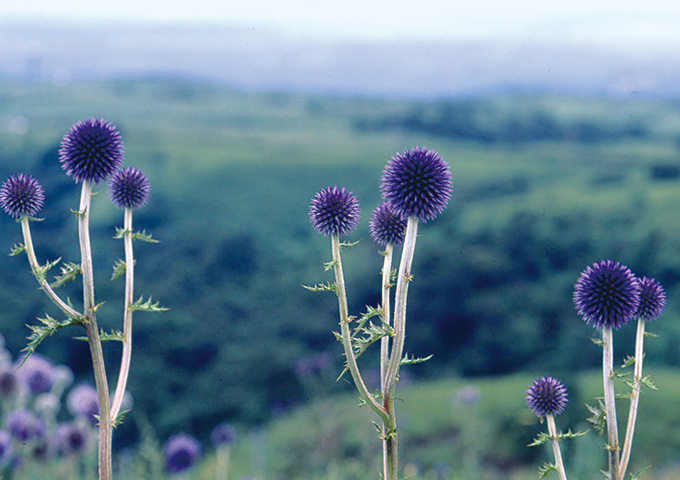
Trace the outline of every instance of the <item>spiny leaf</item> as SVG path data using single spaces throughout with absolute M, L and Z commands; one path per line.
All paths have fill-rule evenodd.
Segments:
M 558 471 L 556 465 L 555 465 L 551 463 L 545 463 L 543 466 L 539 467 L 539 479 L 542 479 L 552 472 L 556 472 Z
M 591 342 L 592 342 L 596 345 L 603 347 L 604 345 L 604 341 L 603 343 L 602 339 L 596 338 L 592 338 L 591 336 Z
M 159 305 L 159 302 L 152 303 L 152 299 L 150 298 L 145 302 L 143 302 L 143 297 L 140 297 L 137 301 L 133 303 L 128 307 L 130 311 L 140 310 L 141 311 L 154 312 L 158 312 L 167 311 L 168 309 Z
M 539 446 L 549 441 L 552 437 L 548 434 L 544 432 L 540 432 L 538 436 L 531 443 L 526 446 L 530 447 Z
M 115 280 L 124 274 L 126 270 L 126 262 L 120 259 L 114 263 L 113 268 L 113 272 L 110 281 L 114 281 Z M 137 260 L 133 260 L 133 265 L 135 265 Z
M 628 355 L 624 362 L 622 366 L 622 368 L 626 368 L 632 366 L 635 362 L 635 357 L 630 355 Z
M 359 241 L 355 241 L 357 242 L 340 242 L 339 246 L 341 247 L 339 248 L 346 248 L 351 247 L 356 245 L 361 242 Z
M 61 261 L 61 256 L 55 260 L 51 262 L 48 261 L 45 265 L 38 266 L 35 271 L 35 275 L 39 282 L 40 283 L 46 282 L 46 276 L 47 272 Z
M 83 325 L 84 319 L 80 318 L 69 318 L 61 322 L 47 315 L 43 318 L 38 318 L 37 320 L 42 323 L 38 325 L 27 325 L 31 332 L 27 339 L 28 339 L 27 346 L 22 350 L 28 352 L 22 362 L 23 363 L 32 354 L 43 340 L 54 333 L 58 330 L 73 325 Z
M 130 410 L 128 409 L 129 410 L 120 411 L 112 423 L 112 426 L 115 428 L 122 424 L 125 416 Z
M 423 363 L 429 360 L 433 357 L 433 354 L 430 355 L 426 357 L 411 357 L 410 358 L 408 354 L 405 354 L 400 363 L 400 365 L 411 365 L 416 364 Z
M 644 377 L 640 380 L 641 384 L 652 390 L 658 390 L 651 377 L 652 376 L 648 376 Z
M 67 283 L 67 282 L 75 280 L 78 274 L 82 274 L 82 269 L 80 264 L 70 262 L 59 268 L 61 271 L 61 275 L 56 276 L 54 281 L 50 284 L 52 288 L 57 288 Z
M 593 424 L 597 432 L 601 435 L 603 434 L 606 428 L 606 410 L 601 400 L 598 400 L 599 405 L 595 407 L 586 404 L 587 409 L 589 410 L 593 417 L 588 418 L 587 421 Z
M 317 284 L 313 286 L 302 285 L 302 287 L 310 291 L 315 292 L 326 292 L 330 291 L 337 294 L 337 286 L 335 282 L 327 282 L 324 284 Z
M 122 332 L 116 330 L 109 332 L 105 332 L 104 330 L 100 330 L 100 341 L 117 341 L 124 342 L 124 336 Z M 87 336 L 81 336 L 77 337 L 74 337 L 74 339 L 84 341 L 88 341 Z
M 657 334 L 652 332 L 646 331 L 645 330 L 644 335 L 646 337 L 653 338 L 657 338 L 660 336 Z
M 634 474 L 630 474 L 631 476 L 631 480 L 636 480 L 642 477 L 642 474 L 651 468 L 651 466 L 648 466 L 643 469 L 639 471 Z
M 333 261 L 325 262 L 323 264 L 324 271 L 329 271 L 333 269 L 337 263 L 335 260 L 331 260 Z
M 116 235 L 113 237 L 116 239 L 120 239 L 124 238 L 125 234 L 130 233 L 133 240 L 140 240 L 149 243 L 159 243 L 159 241 L 152 238 L 152 235 L 148 233 L 144 230 L 140 232 L 132 232 L 129 230 L 117 227 L 116 230 Z
M 23 244 L 18 244 L 20 245 L 14 245 L 9 255 L 12 256 L 16 256 L 27 250 Z

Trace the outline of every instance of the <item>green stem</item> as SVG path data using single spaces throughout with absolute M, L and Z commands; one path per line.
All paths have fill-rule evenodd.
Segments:
M 62 300 L 54 291 L 46 280 L 41 278 L 38 274 L 40 266 L 37 261 L 33 245 L 28 216 L 21 219 L 21 224 L 25 250 L 33 273 L 39 283 L 41 288 L 47 295 L 52 302 L 64 313 L 70 318 L 82 318 L 81 314 L 77 312 Z
M 351 336 L 349 328 L 350 319 L 348 313 L 345 285 L 341 259 L 339 237 L 336 235 L 331 236 L 334 271 L 338 298 L 341 333 L 342 342 L 347 363 L 347 367 L 350 372 L 361 399 L 366 403 L 380 416 L 383 421 L 389 425 L 389 418 L 385 410 L 375 399 L 369 392 L 360 374 L 351 343 Z
M 78 215 L 78 226 L 81 255 L 81 263 L 83 278 L 83 292 L 84 304 L 83 311 L 85 319 L 84 329 L 85 328 L 93 364 L 93 368 L 99 403 L 99 444 L 98 448 L 99 472 L 99 480 L 112 480 L 112 424 L 110 420 L 110 410 L 108 386 L 102 348 L 96 317 L 96 308 L 94 300 L 94 292 L 93 269 L 90 238 L 89 233 L 89 215 L 91 196 L 91 184 L 87 181 L 83 181 L 80 204 Z
M 631 453 L 637 413 L 639 402 L 644 354 L 643 350 L 645 330 L 645 321 L 641 316 L 638 320 L 635 349 L 635 354 L 634 373 L 628 421 L 626 431 L 622 453 L 618 480 L 623 480 L 627 469 Z
M 393 245 L 388 244 L 384 252 L 384 261 L 382 271 L 382 298 L 381 302 L 382 316 L 383 323 L 387 325 L 391 325 L 390 311 L 391 268 L 393 255 Z M 389 360 L 389 346 L 390 340 L 388 336 L 384 336 L 381 340 L 380 358 L 381 388 L 381 394 L 384 400 L 387 395 L 386 373 Z M 391 466 L 389 459 L 394 456 L 390 452 L 392 443 L 390 439 L 384 439 L 383 444 L 383 478 L 387 479 L 392 477 L 389 469 Z M 388 432 L 388 427 L 383 421 L 383 430 Z
M 607 446 L 609 463 L 609 472 L 610 480 L 619 480 L 619 454 L 618 431 L 615 400 L 615 396 L 613 380 L 614 379 L 613 364 L 613 336 L 611 327 L 603 327 L 602 331 L 603 349 L 603 372 L 604 398 L 606 413 L 608 440 Z
M 567 480 L 567 478 L 562 458 L 561 452 L 558 441 L 558 437 L 555 423 L 553 415 L 548 414 L 550 415 L 546 415 L 546 419 L 549 433 L 551 437 L 552 445 L 555 461 L 555 462 L 560 480 Z

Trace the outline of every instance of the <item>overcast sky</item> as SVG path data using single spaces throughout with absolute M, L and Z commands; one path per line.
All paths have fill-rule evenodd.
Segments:
M 102 19 L 131 19 L 160 21 L 225 22 L 257 29 L 277 29 L 302 35 L 322 35 L 356 37 L 390 37 L 401 36 L 410 38 L 513 37 L 555 38 L 570 41 L 634 42 L 643 41 L 670 41 L 680 39 L 680 2 L 665 0 L 628 1 L 624 0 L 572 0 L 565 2 L 546 0 L 253 0 L 222 1 L 214 0 L 163 1 L 137 0 L 122 0 L 103 2 L 88 0 L 25 0 L 0 2 L 0 21 L 11 21 L 18 16 L 54 21 L 72 20 L 80 22 Z

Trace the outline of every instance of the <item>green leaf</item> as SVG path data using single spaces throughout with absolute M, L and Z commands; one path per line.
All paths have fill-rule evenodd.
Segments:
M 120 259 L 114 263 L 113 268 L 113 272 L 110 281 L 114 281 L 115 280 L 124 274 L 126 270 L 126 262 Z M 135 265 L 137 260 L 133 260 L 133 265 Z
M 57 288 L 71 281 L 75 280 L 78 274 L 82 274 L 82 269 L 80 264 L 70 262 L 59 268 L 61 269 L 61 274 L 55 277 L 55 280 L 50 284 L 52 288 Z
M 587 409 L 589 410 L 593 417 L 588 418 L 587 421 L 593 424 L 597 432 L 601 435 L 603 434 L 606 428 L 606 410 L 601 400 L 598 400 L 599 405 L 595 407 L 586 404 Z
M 20 245 L 14 245 L 9 255 L 11 256 L 15 256 L 20 254 L 25 251 L 26 251 L 26 247 L 22 244 L 18 244 Z
M 168 309 L 159 305 L 159 302 L 152 303 L 152 299 L 150 298 L 145 302 L 143 302 L 143 297 L 140 297 L 137 301 L 133 303 L 129 306 L 129 310 L 133 311 L 137 310 L 151 312 L 158 312 L 167 311 Z
M 60 322 L 46 314 L 45 318 L 40 318 L 36 319 L 41 323 L 38 325 L 27 325 L 31 332 L 27 339 L 28 339 L 27 346 L 22 350 L 28 353 L 23 360 L 22 363 L 32 354 L 43 340 L 54 333 L 58 330 L 73 325 L 81 325 L 84 323 L 84 319 L 80 318 L 69 318 Z
M 100 329 L 100 341 L 117 341 L 124 342 L 124 336 L 122 332 L 115 330 L 110 332 L 106 332 Z M 87 336 L 79 336 L 74 338 L 75 340 L 88 341 Z
M 129 230 L 116 227 L 116 235 L 113 237 L 116 239 L 120 239 L 124 238 L 125 234 L 130 233 L 133 240 L 140 240 L 149 243 L 159 243 L 159 241 L 152 238 L 152 235 L 148 233 L 144 230 L 140 232 L 132 232 Z
M 323 265 L 324 271 L 329 271 L 333 269 L 337 263 L 337 262 L 333 260 L 334 261 L 324 262 Z
M 539 479 L 542 479 L 552 472 L 556 472 L 558 471 L 556 465 L 555 465 L 551 463 L 545 463 L 543 466 L 539 467 Z
M 345 248 L 352 247 L 360 243 L 360 239 L 359 241 L 353 242 L 340 242 L 339 246 L 341 247 L 339 248 Z
M 433 357 L 433 354 L 430 355 L 426 357 L 411 357 L 410 358 L 408 354 L 405 354 L 401 361 L 400 365 L 411 365 L 416 364 L 423 363 L 429 360 Z
M 641 384 L 652 390 L 658 390 L 651 377 L 652 376 L 648 376 L 644 377 L 640 380 Z
M 642 477 L 642 474 L 651 468 L 651 466 L 648 466 L 643 469 L 639 471 L 634 474 L 630 474 L 631 476 L 631 480 L 636 480 Z
M 48 262 L 44 265 L 38 266 L 35 271 L 35 275 L 40 284 L 41 283 L 46 282 L 46 273 L 61 261 L 61 257 L 60 257 L 52 262 Z
M 553 438 L 549 434 L 542 432 L 540 432 L 538 436 L 531 443 L 526 446 L 530 447 L 539 446 L 544 444 Z
M 360 318 L 356 320 L 356 325 L 351 335 L 350 341 L 356 360 L 375 342 L 386 336 L 394 336 L 394 329 L 390 326 L 381 321 L 380 325 L 369 321 L 369 320 L 377 316 L 382 316 L 382 308 L 367 306 L 367 310 Z M 348 370 L 347 365 L 339 375 L 338 380 L 341 379 Z M 338 339 L 342 340 L 341 335 Z
M 302 285 L 302 287 L 310 291 L 315 292 L 326 292 L 330 291 L 337 294 L 337 286 L 335 282 L 327 282 L 324 284 L 317 284 L 313 286 Z
M 112 423 L 112 426 L 115 428 L 122 424 L 125 416 L 130 410 L 128 409 L 129 410 L 120 411 Z

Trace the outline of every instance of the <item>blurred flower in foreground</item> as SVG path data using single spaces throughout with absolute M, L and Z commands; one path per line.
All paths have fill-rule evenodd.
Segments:
M 233 444 L 236 441 L 237 435 L 236 431 L 234 427 L 225 423 L 223 423 L 218 425 L 212 430 L 211 435 L 211 442 L 216 446 Z
M 73 125 L 62 140 L 59 150 L 59 158 L 63 169 L 78 183 L 85 181 L 97 183 L 106 179 L 122 166 L 124 155 L 124 148 L 120 133 L 113 125 L 102 119 L 88 118 Z
M 127 208 L 132 209 L 140 208 L 145 205 L 149 198 L 150 194 L 150 185 L 148 179 L 144 173 L 136 168 L 132 167 L 128 167 L 118 171 L 113 175 L 109 182 L 109 197 L 112 203 L 119 208 L 123 209 Z
M 44 203 L 44 192 L 42 186 L 32 176 L 21 174 L 15 176 L 11 176 L 4 182 L 0 188 L 0 205 L 7 214 L 17 219 L 26 216 L 35 216 L 42 207 Z
M 413 216 L 423 222 L 433 219 L 442 212 L 447 205 L 452 193 L 452 184 L 451 175 L 448 163 L 441 158 L 437 152 L 416 146 L 410 152 L 407 148 L 403 154 L 397 153 L 388 162 L 382 174 L 380 190 L 384 199 L 388 202 L 395 213 L 403 217 Z
M 86 449 L 89 438 L 89 432 L 85 426 L 77 423 L 78 422 L 71 422 L 58 425 L 56 436 L 57 446 L 60 453 L 65 455 L 76 454 L 83 452 Z
M 168 439 L 164 447 L 163 451 L 166 464 L 166 473 L 180 473 L 189 469 L 197 461 L 201 454 L 202 450 L 199 442 L 193 436 L 186 434 L 177 434 Z
M 640 284 L 629 268 L 611 260 L 604 260 L 586 268 L 581 274 L 575 286 L 573 297 L 578 313 L 582 316 L 586 323 L 598 329 L 609 327 L 617 329 L 626 324 L 636 314 L 640 301 Z
M 0 429 L 0 467 L 4 466 L 10 459 L 12 454 L 11 435 L 6 431 Z
M 648 322 L 657 319 L 664 311 L 666 304 L 666 293 L 664 289 L 657 280 L 647 277 L 642 277 L 639 282 L 641 288 L 640 303 L 639 307 L 637 311 L 637 316 L 643 318 Z
M 23 409 L 21 410 L 16 410 L 8 414 L 6 420 L 6 425 L 11 435 L 19 442 L 24 443 L 32 439 L 39 438 L 43 436 L 45 432 L 45 426 L 44 421 L 28 410 Z
M 531 384 L 526 393 L 526 399 L 528 407 L 539 417 L 544 417 L 548 415 L 559 415 L 565 410 L 568 400 L 566 389 L 560 381 L 551 377 L 540 377 Z
M 80 383 L 71 389 L 67 397 L 67 406 L 69 410 L 74 416 L 86 418 L 88 420 L 93 424 L 97 423 L 96 417 L 99 412 L 99 408 L 98 395 L 96 389 L 87 383 Z
M 406 219 L 396 214 L 390 206 L 385 202 L 381 202 L 374 210 L 369 220 L 369 232 L 373 240 L 380 246 L 385 247 L 389 244 L 395 246 L 400 246 L 403 242 L 407 223 Z
M 25 385 L 29 388 L 32 394 L 36 395 L 49 392 L 53 387 L 55 380 L 55 374 L 54 367 L 50 361 L 38 354 L 31 354 L 26 360 L 17 370 L 17 378 Z
M 340 188 L 336 185 L 322 190 L 315 195 L 309 208 L 309 215 L 310 221 L 316 231 L 326 236 L 336 235 L 341 236 L 346 235 L 355 229 L 360 219 L 360 207 L 356 198 L 352 192 L 348 192 L 345 187 Z

